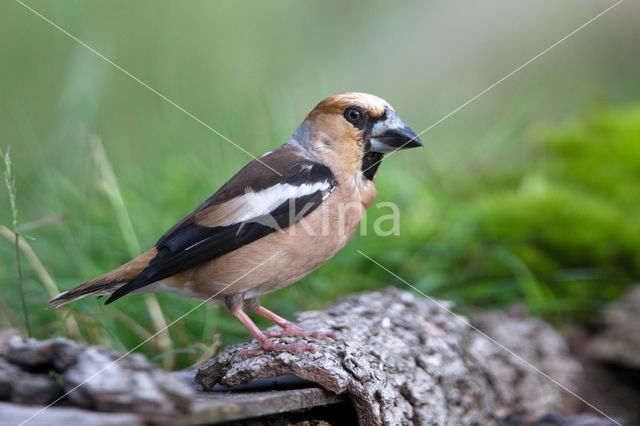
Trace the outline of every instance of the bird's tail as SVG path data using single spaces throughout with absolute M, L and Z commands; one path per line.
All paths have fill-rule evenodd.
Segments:
M 86 296 L 93 295 L 99 296 L 112 294 L 116 290 L 135 278 L 139 273 L 147 267 L 150 261 L 155 255 L 155 248 L 144 253 L 121 266 L 101 276 L 80 285 L 74 288 L 59 294 L 48 302 L 49 308 L 56 308 Z

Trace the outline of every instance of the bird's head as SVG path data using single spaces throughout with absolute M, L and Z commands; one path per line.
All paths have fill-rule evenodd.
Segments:
M 291 138 L 311 151 L 328 165 L 339 164 L 344 171 L 354 172 L 362 168 L 363 159 L 368 155 L 375 155 L 379 159 L 384 154 L 399 150 L 423 146 L 422 142 L 413 130 L 402 121 L 388 102 L 371 94 L 351 92 L 333 95 L 320 102 L 308 115 L 305 121 Z

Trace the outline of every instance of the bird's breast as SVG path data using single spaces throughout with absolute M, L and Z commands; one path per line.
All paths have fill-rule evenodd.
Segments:
M 193 291 L 199 294 L 211 294 L 219 291 L 218 297 L 241 292 L 253 297 L 268 293 L 296 282 L 326 262 L 346 245 L 358 227 L 367 207 L 375 196 L 375 186 L 361 186 L 344 182 L 337 185 L 326 199 L 316 209 L 292 226 L 270 234 L 264 237 L 195 269 L 191 286 Z

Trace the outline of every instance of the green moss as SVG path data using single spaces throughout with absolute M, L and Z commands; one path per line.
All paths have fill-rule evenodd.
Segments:
M 503 179 L 502 185 L 496 183 L 496 176 L 489 177 L 493 183 L 493 193 L 478 193 L 469 203 L 468 217 L 478 225 L 476 237 L 482 245 L 497 245 L 506 249 L 522 260 L 528 269 L 549 288 L 554 299 L 571 298 L 600 302 L 617 296 L 631 283 L 640 276 L 640 108 L 617 112 L 604 112 L 547 132 L 545 136 L 529 144 L 534 158 L 521 169 L 519 182 L 514 183 L 511 177 Z M 488 275 L 496 272 L 487 267 L 484 272 Z M 584 280 L 585 271 L 589 271 L 589 280 Z M 574 280 L 576 285 L 566 285 Z

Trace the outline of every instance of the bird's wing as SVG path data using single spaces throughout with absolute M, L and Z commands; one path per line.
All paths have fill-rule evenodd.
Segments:
M 328 167 L 286 150 L 279 149 L 249 163 L 207 200 L 163 235 L 156 244 L 157 254 L 137 277 L 115 291 L 104 304 L 110 303 L 137 289 L 226 254 L 276 231 L 287 228 L 297 222 L 317 208 L 338 183 Z M 277 174 L 260 162 L 266 163 L 282 175 Z

